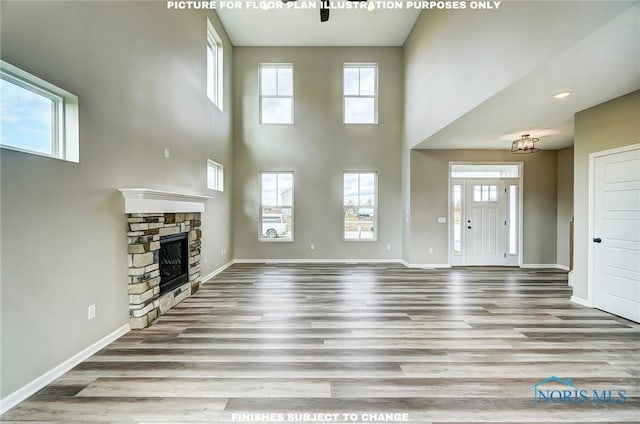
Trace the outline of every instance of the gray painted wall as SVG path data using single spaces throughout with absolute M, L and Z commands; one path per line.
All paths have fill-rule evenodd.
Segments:
M 557 248 L 557 264 L 563 265 L 568 267 L 570 264 L 570 222 L 573 216 L 573 175 L 574 169 L 573 164 L 574 148 L 572 147 L 557 151 Z
M 117 189 L 123 187 L 145 187 L 213 196 L 203 217 L 203 254 L 209 261 L 201 267 L 204 276 L 231 259 L 231 203 L 233 158 L 231 144 L 231 78 L 232 48 L 215 15 L 210 15 L 225 43 L 225 113 L 218 112 L 205 96 L 205 69 L 206 15 L 201 12 L 168 11 L 164 2 L 1 2 L 2 59 L 77 95 L 80 107 L 80 164 L 71 163 L 2 149 L 1 154 L 2 301 L 1 306 L 1 397 L 6 396 L 128 322 L 126 221 L 123 200 Z M 206 189 L 206 158 L 211 158 L 226 166 L 226 190 L 222 195 Z M 87 305 L 97 304 L 96 319 L 87 321 Z M 162 159 L 163 147 L 171 148 L 171 160 Z M 229 254 L 221 256 L 221 249 L 227 247 Z
M 450 161 L 503 161 L 508 162 L 523 161 L 523 229 L 524 235 L 523 264 L 556 264 L 556 151 L 545 151 L 532 155 L 513 156 L 508 150 L 412 150 L 411 155 L 411 188 L 410 237 L 410 253 L 408 261 L 415 264 L 448 264 L 448 225 L 437 223 L 437 218 L 441 216 L 448 217 L 448 177 Z M 433 254 L 428 254 L 430 246 L 434 249 Z
M 574 164 L 574 225 L 575 231 L 574 254 L 574 296 L 584 299 L 588 297 L 587 274 L 587 264 L 588 247 L 591 242 L 588 238 L 588 206 L 589 172 L 589 154 L 614 148 L 640 143 L 640 90 L 578 113 L 575 117 Z
M 402 112 L 402 49 L 397 47 L 381 48 L 257 48 L 241 47 L 235 49 L 234 73 L 235 77 L 235 259 L 332 259 L 336 258 L 375 259 L 399 258 L 401 254 L 400 166 Z M 346 170 L 378 170 L 379 215 L 378 242 L 344 242 L 342 232 L 342 173 Z M 258 171 L 294 171 L 295 242 L 258 242 Z M 343 125 L 342 120 L 342 65 L 347 62 L 379 63 L 379 125 Z M 259 125 L 258 67 L 260 63 L 294 63 L 295 125 Z M 310 250 L 310 244 L 315 244 L 316 250 Z

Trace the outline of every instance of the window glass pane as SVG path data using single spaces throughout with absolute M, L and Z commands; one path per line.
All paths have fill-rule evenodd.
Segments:
M 375 102 L 374 98 L 359 98 L 347 97 L 345 100 L 345 123 L 375 123 Z
M 453 254 L 461 254 L 462 214 L 462 209 L 461 200 L 462 196 L 461 191 L 461 185 L 454 185 L 453 188 Z
M 277 95 L 277 68 L 273 67 L 261 67 L 260 70 L 261 74 L 260 78 L 261 95 Z
M 277 90 L 277 94 L 281 96 L 289 96 L 293 95 L 293 69 L 290 67 L 284 67 L 282 68 L 278 68 L 277 73 L 278 83 Z
M 517 178 L 519 175 L 519 166 L 516 164 L 455 164 L 451 166 L 451 178 Z
M 282 123 L 287 124 L 292 123 L 292 98 L 262 98 L 262 123 L 275 123 L 273 124 Z
M 364 68 L 360 68 L 360 95 L 375 95 L 376 68 L 372 67 L 368 67 Z
M 518 185 L 509 185 L 509 216 L 508 220 L 509 226 L 508 225 L 509 241 L 509 254 L 515 255 L 518 254 L 517 238 L 518 230 Z
M 292 236 L 292 229 L 293 223 L 292 208 L 268 207 L 262 207 L 261 210 L 260 229 L 262 238 L 269 239 L 291 240 Z
M 485 202 L 489 200 L 489 190 L 488 186 L 484 185 L 482 187 L 482 201 Z
M 215 53 L 214 46 L 210 40 L 207 45 L 207 94 L 208 98 L 214 101 L 216 100 L 215 93 L 216 86 L 215 81 Z
M 358 189 L 359 185 L 358 180 L 358 174 L 354 173 L 345 173 L 344 176 L 343 190 L 344 196 L 344 206 L 351 205 L 358 206 Z
M 481 188 L 482 187 L 478 185 L 474 185 L 474 192 L 473 194 L 474 202 L 478 202 L 482 201 Z
M 497 187 L 496 185 L 493 185 L 489 186 L 489 201 L 495 202 L 496 200 L 497 202 Z
M 261 205 L 277 205 L 277 174 L 273 173 L 262 173 L 261 176 Z
M 360 187 L 359 206 L 373 206 L 375 201 L 374 197 L 375 195 L 375 175 L 372 173 L 361 173 L 360 176 Z
M 292 206 L 293 196 L 293 175 L 290 173 L 280 173 L 277 178 L 278 186 L 277 190 L 278 194 L 278 205 L 285 206 Z
M 53 113 L 55 102 L 51 99 L 19 86 L 0 78 L 0 115 L 2 119 L 0 126 L 0 144 L 50 155 L 54 153 L 53 148 L 54 138 Z
M 359 95 L 359 69 L 354 67 L 344 67 L 344 95 Z

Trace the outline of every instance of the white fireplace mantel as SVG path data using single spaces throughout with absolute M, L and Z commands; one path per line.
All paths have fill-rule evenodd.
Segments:
M 204 212 L 205 202 L 213 197 L 197 195 L 178 193 L 157 190 L 144 188 L 123 188 L 119 189 L 125 200 L 125 213 L 172 213 L 195 212 Z

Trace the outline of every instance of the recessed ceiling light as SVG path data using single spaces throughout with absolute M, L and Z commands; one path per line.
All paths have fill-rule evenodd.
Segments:
M 572 93 L 569 91 L 563 91 L 565 92 L 560 92 L 555 94 L 553 97 L 556 99 L 560 99 L 565 98 L 571 95 Z

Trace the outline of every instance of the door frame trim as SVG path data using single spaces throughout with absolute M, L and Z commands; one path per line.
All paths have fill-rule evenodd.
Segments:
M 524 184 L 524 161 L 449 161 L 448 170 L 448 192 L 447 197 L 448 201 L 447 212 L 447 236 L 448 262 L 449 266 L 453 266 L 453 254 L 452 247 L 453 239 L 452 204 L 452 182 L 451 171 L 452 165 L 467 164 L 487 165 L 489 164 L 512 165 L 518 165 L 519 170 L 518 185 L 518 266 L 523 267 L 523 241 L 524 237 L 523 224 L 523 204 L 524 194 L 523 190 Z M 516 179 L 514 178 L 503 178 L 506 179 Z
M 637 143 L 629 145 L 591 153 L 589 155 L 588 195 L 588 228 L 587 241 L 588 245 L 587 252 L 587 297 L 586 302 L 589 307 L 594 307 L 594 247 L 591 241 L 594 236 L 595 214 L 595 160 L 598 158 L 615 154 L 636 150 L 640 150 L 640 143 Z

